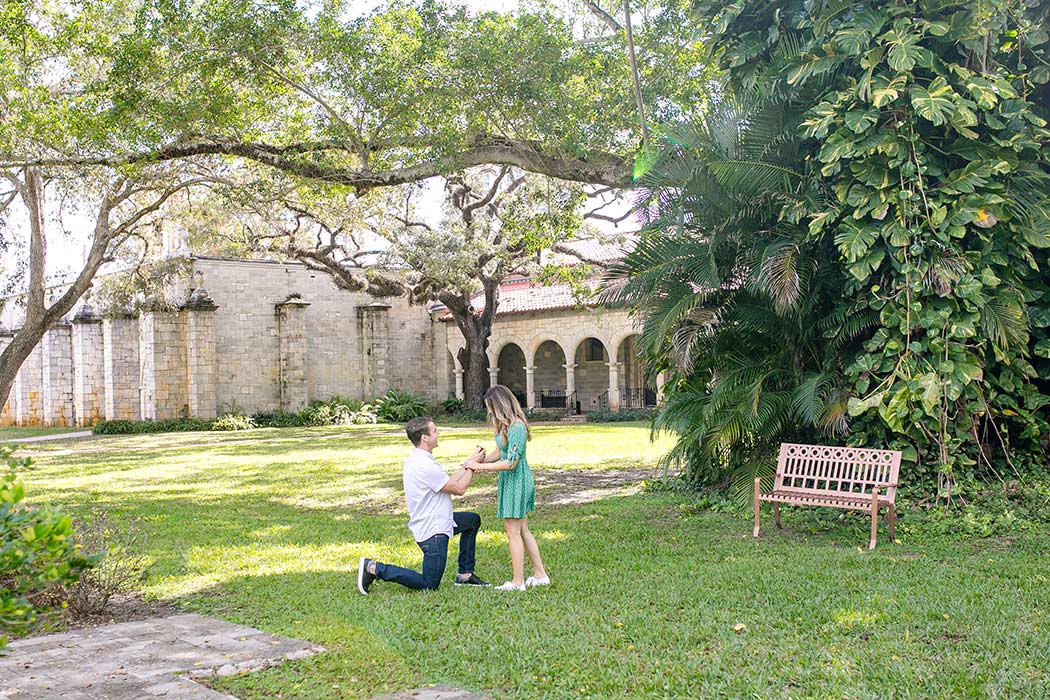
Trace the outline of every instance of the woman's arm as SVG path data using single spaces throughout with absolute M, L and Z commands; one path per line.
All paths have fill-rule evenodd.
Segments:
M 508 471 L 514 468 L 507 459 L 493 462 L 473 462 L 468 464 L 467 468 L 476 471 Z

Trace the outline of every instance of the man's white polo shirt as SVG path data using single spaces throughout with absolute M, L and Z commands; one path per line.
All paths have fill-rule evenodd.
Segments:
M 421 542 L 439 534 L 444 534 L 452 538 L 454 530 L 454 523 L 451 496 L 440 491 L 450 479 L 444 469 L 429 452 L 418 448 L 413 448 L 404 465 L 403 483 L 409 517 L 408 526 L 415 540 Z

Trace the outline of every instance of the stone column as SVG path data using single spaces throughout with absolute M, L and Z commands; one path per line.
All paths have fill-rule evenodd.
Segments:
M 359 337 L 362 341 L 363 365 L 364 370 L 363 383 L 363 398 L 368 398 L 381 395 L 390 389 L 386 369 L 386 361 L 389 354 L 389 323 L 388 312 L 391 306 L 377 301 L 369 304 L 357 307 Z
M 8 398 L 0 409 L 0 426 L 10 426 L 15 424 L 15 393 L 16 386 L 13 381 Z M 0 330 L 0 352 L 3 352 L 10 343 L 13 333 L 9 331 Z
M 608 393 L 610 410 L 618 410 L 620 406 L 619 373 L 620 363 L 614 362 L 608 362 L 609 372 L 609 388 Z
M 575 379 L 575 374 L 576 364 L 568 363 L 563 366 L 565 370 L 566 380 L 566 411 L 571 414 L 576 414 L 575 405 L 577 398 L 573 396 L 576 390 Z
M 43 421 L 45 425 L 59 427 L 75 425 L 73 401 L 72 333 L 70 323 L 60 322 L 50 328 L 44 335 L 41 341 L 43 412 Z
M 104 375 L 104 347 L 102 319 L 89 305 L 83 305 L 72 321 L 73 381 L 73 408 L 77 424 L 81 426 L 92 426 L 102 418 L 104 410 L 105 382 Z
M 454 369 L 455 379 L 455 397 L 463 401 L 465 399 L 464 382 L 464 370 L 460 369 Z
M 535 408 L 537 403 L 536 399 L 535 384 L 535 366 L 525 366 L 526 378 L 526 391 L 527 407 L 531 409 Z
M 667 373 L 665 371 L 659 373 L 656 377 L 656 400 L 658 404 L 662 402 L 664 395 L 664 387 L 667 381 Z
M 498 376 L 498 365 L 494 366 L 490 366 L 488 369 L 490 380 L 489 387 L 495 386 L 499 383 Z
M 218 308 L 203 287 L 197 287 L 191 293 L 181 312 L 185 316 L 186 350 L 186 389 L 188 412 L 193 416 L 209 419 L 217 416 L 217 361 L 214 319 L 214 312 Z
M 16 377 L 15 388 L 13 392 L 15 399 L 15 421 L 17 425 L 30 426 L 38 426 L 43 424 L 42 381 L 42 353 L 41 344 L 38 344 L 22 364 Z
M 184 412 L 188 412 L 188 403 L 185 399 L 186 370 L 185 345 L 184 333 L 177 314 L 167 311 L 142 311 L 139 322 L 140 394 L 141 415 L 143 419 L 162 420 L 174 418 Z
M 278 319 L 279 351 L 279 377 L 281 410 L 287 412 L 296 412 L 305 407 L 309 400 L 306 368 L 307 354 L 306 310 L 310 304 L 299 298 L 291 298 L 275 306 Z
M 141 418 L 141 405 L 139 388 L 140 376 L 139 338 L 138 319 L 126 317 L 104 318 L 102 325 L 103 341 L 103 414 L 106 420 L 124 419 L 137 420 Z

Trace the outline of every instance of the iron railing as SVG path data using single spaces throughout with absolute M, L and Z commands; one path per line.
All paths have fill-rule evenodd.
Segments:
M 620 408 L 628 408 L 632 409 L 656 407 L 656 392 L 646 387 L 641 388 L 627 388 L 619 390 L 620 396 Z
M 539 396 L 539 408 L 546 409 L 548 408 L 563 409 L 570 415 L 580 413 L 577 393 L 574 391 L 570 393 L 563 389 L 551 389 L 549 390 L 541 390 Z

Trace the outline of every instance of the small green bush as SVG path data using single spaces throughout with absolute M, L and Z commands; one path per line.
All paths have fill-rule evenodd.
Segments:
M 648 421 L 652 419 L 655 413 L 654 409 L 620 409 L 615 411 L 604 409 L 588 413 L 586 417 L 587 422 L 604 423 L 621 422 Z
M 105 612 L 112 596 L 130 592 L 138 588 L 146 577 L 149 559 L 145 553 L 147 548 L 147 540 L 142 520 L 136 519 L 121 522 L 114 520 L 105 510 L 95 510 L 86 518 L 77 522 L 75 540 L 84 552 L 97 555 L 101 560 L 95 567 L 83 573 L 76 583 L 62 583 L 55 587 L 51 595 L 68 604 L 66 615 L 73 618 L 99 615 Z
M 258 427 L 275 428 L 300 427 L 304 425 L 301 417 L 299 413 L 290 413 L 282 411 L 277 411 L 273 412 L 263 412 L 252 414 L 251 418 Z
M 211 430 L 216 431 L 230 431 L 249 430 L 258 427 L 251 416 L 241 415 L 231 413 L 227 413 L 213 421 L 211 425 Z
M 31 508 L 24 505 L 25 489 L 16 470 L 29 468 L 32 460 L 13 458 L 14 447 L 2 446 L 0 450 L 0 529 L 0 651 L 6 646 L 9 634 L 27 633 L 45 607 L 34 599 L 52 586 L 75 583 L 82 573 L 94 566 L 101 557 L 83 557 L 80 547 L 75 543 L 71 516 L 53 508 Z
M 413 418 L 427 415 L 429 409 L 425 400 L 421 397 L 405 390 L 391 389 L 375 401 L 377 417 L 390 422 L 403 423 Z
M 439 405 L 441 412 L 447 415 L 455 415 L 461 413 L 465 410 L 465 404 L 464 400 L 456 397 L 450 397 L 439 403 Z
M 100 435 L 141 434 L 172 432 L 205 431 L 212 429 L 212 421 L 194 417 L 185 417 L 158 421 L 148 420 L 139 421 L 133 420 L 104 420 L 95 425 L 92 430 L 93 434 Z

